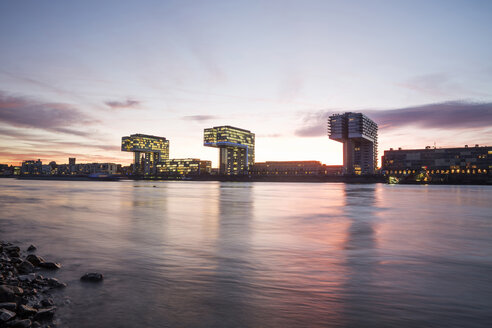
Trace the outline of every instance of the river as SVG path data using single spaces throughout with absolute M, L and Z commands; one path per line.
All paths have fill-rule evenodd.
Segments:
M 324 183 L 254 183 L 121 181 L 116 182 L 68 181 L 48 181 L 0 179 L 0 240 L 16 242 L 26 248 L 32 243 L 37 245 L 40 256 L 63 263 L 62 269 L 52 275 L 69 285 L 55 294 L 58 306 L 56 319 L 60 327 L 490 327 L 492 320 L 492 186 L 438 186 Z M 102 272 L 106 278 L 101 284 L 81 283 L 79 277 L 88 271 Z

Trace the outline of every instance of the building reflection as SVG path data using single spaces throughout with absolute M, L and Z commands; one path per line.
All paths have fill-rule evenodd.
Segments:
M 218 215 L 218 229 L 215 254 L 216 258 L 216 266 L 213 289 L 215 293 L 210 298 L 214 305 L 209 309 L 215 313 L 212 317 L 221 321 L 210 323 L 213 327 L 222 326 L 231 327 L 235 326 L 248 327 L 257 327 L 260 323 L 255 321 L 257 310 L 248 286 L 252 283 L 251 278 L 254 274 L 255 263 L 254 258 L 250 253 L 251 247 L 251 238 L 253 215 L 253 199 L 252 194 L 253 184 L 247 183 L 220 183 L 219 188 Z
M 372 321 L 376 322 L 377 313 L 374 313 L 374 304 L 379 301 L 376 297 L 376 287 L 378 264 L 378 243 L 377 238 L 378 212 L 377 208 L 378 198 L 378 185 L 369 185 L 363 186 L 346 184 L 344 191 L 345 204 L 344 209 L 344 214 L 349 223 L 344 248 L 346 263 L 346 279 L 341 290 L 343 305 L 344 321 L 347 326 L 365 326 Z M 366 313 L 362 318 L 361 313 Z

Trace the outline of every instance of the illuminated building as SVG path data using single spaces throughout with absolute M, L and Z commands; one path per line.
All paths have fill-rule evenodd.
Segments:
M 135 134 L 123 137 L 121 151 L 134 152 L 133 174 L 143 174 L 147 175 L 156 173 L 156 164 L 164 160 L 169 159 L 169 142 L 167 138 L 141 134 Z
M 343 172 L 343 167 L 339 165 L 328 166 L 318 161 L 269 161 L 261 163 L 255 163 L 250 169 L 251 176 L 312 176 L 335 175 L 339 175 Z
M 328 120 L 328 132 L 329 138 L 343 143 L 343 165 L 345 174 L 374 174 L 377 166 L 377 134 L 378 128 L 377 124 L 361 113 L 357 113 L 347 112 L 348 113 L 331 115 Z
M 220 149 L 219 160 L 219 173 L 225 175 L 239 175 L 248 174 L 249 167 L 254 164 L 254 160 L 255 134 L 247 130 L 242 129 L 229 126 L 220 126 L 216 127 L 210 128 L 204 130 L 204 146 L 215 147 Z
M 76 158 L 69 158 L 69 170 L 71 174 L 75 174 L 76 172 Z
M 193 176 L 206 174 L 210 174 L 211 170 L 211 161 L 204 161 L 197 159 L 188 158 L 186 159 L 170 159 L 162 161 L 157 164 L 157 174 L 164 176 Z
M 400 147 L 397 151 L 392 149 L 384 151 L 384 155 L 382 158 L 382 174 L 399 177 L 418 174 L 424 172 L 428 175 L 456 175 L 461 174 L 482 175 L 489 174 L 492 167 L 492 147 L 475 145 L 475 147 L 449 148 L 432 148 L 428 146 L 424 149 L 414 149 L 402 150 Z
M 31 160 L 27 160 L 22 162 L 20 172 L 21 175 L 38 175 L 45 174 L 46 170 L 46 165 L 43 166 L 42 162 L 39 158 L 37 161 Z

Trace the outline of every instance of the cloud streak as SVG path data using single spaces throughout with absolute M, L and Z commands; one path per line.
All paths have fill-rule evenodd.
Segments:
M 121 109 L 138 108 L 141 103 L 140 101 L 134 100 L 132 99 L 128 99 L 124 101 L 106 101 L 105 104 L 106 105 L 112 109 Z
M 303 126 L 295 131 L 295 135 L 299 137 L 312 137 L 327 136 L 327 118 L 334 112 L 322 111 L 318 111 L 311 113 L 305 114 L 303 118 Z
M 187 120 L 201 122 L 210 120 L 218 118 L 217 116 L 211 115 L 193 115 L 189 116 L 185 116 L 181 118 L 184 120 Z
M 489 128 L 492 124 L 492 103 L 485 102 L 453 101 L 431 104 L 385 110 L 362 110 L 356 112 L 362 112 L 368 116 L 378 124 L 380 130 L 389 130 L 411 125 L 425 128 L 446 129 L 444 130 L 475 128 Z M 327 120 L 330 115 L 340 111 L 319 111 L 317 112 L 305 114 L 303 118 L 303 126 L 299 128 L 295 131 L 295 135 L 301 137 L 317 137 L 327 135 Z
M 389 129 L 412 125 L 428 128 L 451 129 L 476 128 L 484 128 L 492 126 L 492 103 L 484 103 L 460 101 L 452 101 L 447 102 L 388 110 L 369 110 L 364 112 L 376 122 L 383 129 Z
M 12 126 L 26 128 L 34 128 L 52 132 L 70 134 L 78 136 L 86 136 L 90 133 L 77 130 L 72 128 L 72 126 L 93 124 L 98 122 L 70 105 L 61 103 L 46 103 L 35 101 L 25 97 L 9 96 L 0 91 L 0 122 Z

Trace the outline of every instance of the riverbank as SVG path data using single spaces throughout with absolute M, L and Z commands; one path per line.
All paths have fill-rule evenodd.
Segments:
M 50 278 L 44 277 L 41 273 L 44 271 L 50 271 L 57 270 L 62 266 L 58 263 L 45 261 L 42 257 L 35 255 L 36 247 L 32 245 L 23 253 L 20 247 L 8 242 L 0 241 L 0 327 L 53 327 L 56 308 L 52 293 L 54 289 L 66 288 L 66 284 L 62 283 L 55 278 Z
M 115 181 L 134 180 L 138 181 L 142 180 L 147 181 L 207 181 L 230 182 L 258 182 L 317 183 L 337 183 L 360 184 L 388 183 L 388 177 L 380 175 L 360 176 L 227 176 L 205 175 L 203 176 L 186 177 L 174 176 L 169 177 L 123 176 L 116 176 L 100 178 L 94 178 L 83 176 L 0 176 L 2 178 L 14 178 L 22 180 L 39 180 L 72 181 Z M 399 184 L 430 185 L 492 185 L 492 179 L 488 176 L 448 176 L 444 177 L 440 176 L 426 181 L 417 181 L 410 179 L 397 179 Z

